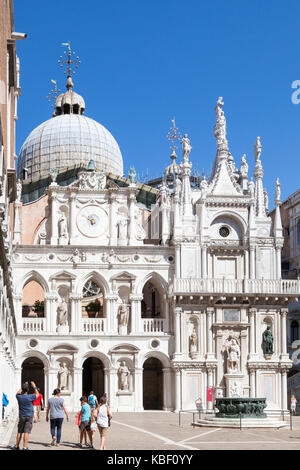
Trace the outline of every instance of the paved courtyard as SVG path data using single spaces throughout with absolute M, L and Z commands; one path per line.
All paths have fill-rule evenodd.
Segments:
M 191 415 L 186 414 L 182 415 L 182 426 L 178 426 L 178 415 L 174 413 L 157 412 L 129 413 L 114 413 L 112 423 L 107 440 L 107 450 L 179 450 L 184 451 L 207 450 L 300 450 L 300 417 L 293 418 L 293 431 L 289 428 L 283 429 L 232 429 L 191 427 Z M 69 423 L 64 419 L 61 445 L 59 448 L 50 446 L 50 435 L 49 424 L 45 419 L 45 412 L 42 412 L 41 423 L 35 423 L 29 441 L 29 449 L 34 450 L 74 450 L 85 451 L 75 446 L 78 441 L 78 431 L 75 425 L 75 414 L 71 412 Z M 2 449 L 7 449 L 15 444 L 17 428 L 15 422 L 1 444 Z M 99 433 L 97 432 L 95 438 L 95 448 L 99 450 L 100 444 Z

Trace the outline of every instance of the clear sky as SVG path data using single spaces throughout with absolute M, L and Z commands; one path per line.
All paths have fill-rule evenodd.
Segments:
M 246 153 L 251 176 L 254 168 L 254 144 L 257 136 L 261 136 L 264 185 L 269 191 L 270 207 L 273 207 L 275 180 L 279 175 L 283 200 L 300 188 L 300 106 L 292 103 L 292 82 L 300 79 L 299 23 L 300 5 L 299 0 L 210 0 L 72 0 L 72 2 L 31 0 L 14 0 L 15 31 L 28 33 L 27 39 L 16 44 L 21 63 L 21 82 L 22 94 L 19 101 L 17 129 L 17 153 L 30 131 L 51 116 L 52 111 L 46 97 L 52 85 L 50 79 L 57 79 L 60 89 L 65 90 L 65 77 L 57 62 L 64 49 L 61 43 L 69 40 L 82 62 L 74 78 L 74 90 L 84 97 L 86 104 L 85 114 L 103 124 L 117 140 L 123 156 L 125 176 L 132 164 L 141 178 L 148 172 L 149 177 L 159 176 L 170 162 L 170 145 L 166 137 L 173 117 L 181 133 L 188 133 L 193 148 L 190 157 L 194 168 L 209 175 L 217 151 L 213 130 L 215 119 L 214 106 L 219 96 L 223 97 L 230 150 L 239 168 L 242 154 Z M 181 148 L 177 153 L 181 161 Z

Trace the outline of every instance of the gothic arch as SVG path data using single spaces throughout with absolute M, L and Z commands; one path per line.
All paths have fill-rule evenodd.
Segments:
M 167 294 L 168 292 L 168 284 L 166 280 L 158 273 L 154 271 L 152 271 L 142 278 L 138 279 L 137 280 L 135 286 L 135 293 L 141 295 L 144 287 L 147 282 L 150 281 L 154 281 L 155 286 L 159 289 L 161 295 Z
M 86 282 L 93 279 L 93 280 L 100 285 L 98 286 L 103 288 L 104 298 L 111 293 L 111 291 L 108 283 L 106 279 L 100 273 L 95 271 L 92 271 L 88 273 L 83 277 L 78 279 L 76 284 L 75 291 L 77 294 L 82 295 L 83 288 Z
M 34 270 L 31 270 L 31 271 L 25 274 L 16 284 L 18 290 L 17 293 L 21 295 L 26 284 L 27 284 L 32 281 L 35 281 L 41 285 L 44 290 L 45 294 L 49 292 L 49 288 L 48 283 L 45 279 L 41 274 Z

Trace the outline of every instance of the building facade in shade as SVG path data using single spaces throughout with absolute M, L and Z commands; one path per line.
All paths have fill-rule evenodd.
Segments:
M 280 183 L 276 182 L 276 214 L 273 222 L 268 214 L 267 194 L 264 190 L 260 138 L 256 139 L 254 180 L 248 177 L 248 165 L 244 155 L 238 170 L 229 151 L 226 135 L 226 121 L 221 97 L 215 106 L 217 151 L 210 181 L 203 178 L 199 188 L 192 188 L 190 155 L 192 148 L 187 133 L 182 139 L 182 162 L 166 171 L 159 189 L 139 184 L 132 168 L 128 179 L 123 176 L 123 160 L 118 144 L 104 127 L 83 115 L 85 104 L 83 98 L 73 91 L 73 83 L 69 75 L 66 93 L 57 96 L 54 117 L 34 129 L 21 148 L 18 166 L 17 200 L 15 205 L 14 242 L 12 261 L 16 326 L 16 379 L 18 383 L 27 379 L 34 379 L 47 399 L 55 387 L 60 387 L 69 409 L 78 409 L 78 397 L 93 390 L 99 398 L 104 392 L 108 394 L 112 410 L 125 411 L 194 409 L 198 405 L 211 412 L 213 405 L 207 398 L 207 389 L 214 389 L 214 396 L 266 397 L 269 410 L 287 409 L 287 372 L 292 365 L 287 351 L 286 330 L 287 305 L 299 295 L 299 280 L 281 280 L 281 252 L 283 240 L 280 212 Z
M 283 228 L 284 242 L 282 253 L 282 276 L 286 279 L 299 279 L 300 275 L 300 191 L 299 189 L 283 202 L 280 208 Z M 300 360 L 299 356 L 300 336 L 300 304 L 299 300 L 290 303 L 288 307 L 287 336 L 289 355 L 293 363 L 293 365 L 288 374 L 288 396 L 294 393 L 297 400 L 297 408 L 299 411 L 300 397 Z M 273 219 L 274 213 L 271 214 Z
M 3 393 L 8 397 L 9 403 L 5 410 L 4 417 L 1 411 L 0 422 L 12 412 L 16 385 L 15 368 L 17 328 L 14 311 L 12 273 L 11 261 L 12 251 L 12 240 L 13 218 L 14 214 L 13 205 L 16 195 L 15 146 L 15 125 L 17 118 L 17 103 L 20 95 L 19 76 L 19 60 L 16 53 L 16 41 L 25 37 L 26 35 L 14 32 L 14 25 L 13 6 L 12 1 L 0 0 L 0 132 L 0 394 L 2 402 Z

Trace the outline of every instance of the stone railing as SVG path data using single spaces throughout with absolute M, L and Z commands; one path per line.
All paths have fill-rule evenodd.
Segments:
M 82 332 L 85 333 L 103 333 L 107 332 L 107 319 L 105 318 L 95 318 L 89 319 L 91 318 L 85 318 L 87 319 L 82 319 Z
M 147 319 L 142 319 L 143 327 L 143 333 L 167 333 L 166 328 L 166 321 L 163 319 L 153 318 L 149 318 Z
M 46 319 L 44 318 L 22 318 L 22 333 L 41 333 L 45 332 L 46 328 Z
M 250 279 L 212 279 L 190 278 L 177 279 L 174 280 L 173 294 L 192 294 L 205 293 L 240 294 L 263 294 L 300 295 L 300 280 L 280 280 Z

